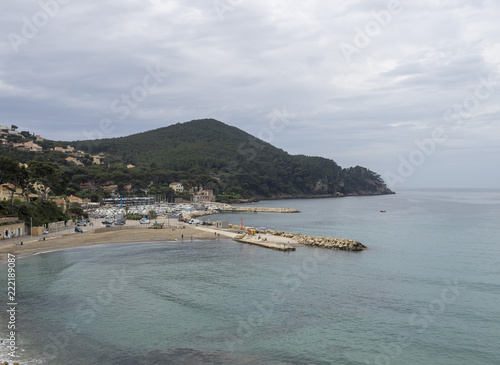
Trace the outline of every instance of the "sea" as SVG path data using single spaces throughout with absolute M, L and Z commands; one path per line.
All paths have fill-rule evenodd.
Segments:
M 500 190 L 399 190 L 395 195 L 317 199 L 263 201 L 252 205 L 299 209 L 301 214 L 252 213 L 211 215 L 204 220 L 225 220 L 233 223 L 311 235 L 355 239 L 369 248 L 362 252 L 337 251 L 312 247 L 300 247 L 294 252 L 280 252 L 227 240 L 114 244 L 43 253 L 15 260 L 15 298 L 8 298 L 8 262 L 0 265 L 0 336 L 0 360 L 30 365 L 127 364 L 229 364 L 360 365 L 364 364 L 447 365 L 500 365 Z M 15 354 L 9 348 L 11 341 L 8 325 L 13 321 L 15 326 Z

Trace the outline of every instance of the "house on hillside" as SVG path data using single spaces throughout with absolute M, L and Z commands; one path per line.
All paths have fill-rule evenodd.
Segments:
M 69 162 L 76 163 L 74 164 L 79 165 L 83 166 L 84 164 L 80 161 L 78 160 L 74 157 L 67 157 L 65 160 Z
M 10 183 L 0 184 L 0 199 L 1 201 L 10 200 L 12 195 L 12 191 L 14 190 L 14 199 L 18 199 L 23 198 L 23 191 L 20 187 L 16 187 L 12 184 Z
M 80 186 L 80 190 L 84 191 L 87 190 L 94 191 L 98 189 L 100 187 L 96 185 L 93 182 L 89 181 L 90 182 L 81 183 Z
M 175 191 L 176 192 L 180 192 L 180 193 L 184 192 L 184 188 L 182 184 L 179 182 L 174 182 L 170 184 L 169 183 L 169 187 Z
M 130 164 L 126 166 L 128 168 L 126 169 L 131 169 L 136 167 L 132 164 Z
M 18 144 L 18 147 L 16 147 L 20 150 L 29 151 L 40 152 L 44 149 L 42 147 L 36 144 L 32 141 L 29 141 L 29 142 Z
M 81 205 L 83 203 L 83 199 L 72 195 L 67 198 L 67 199 L 70 205 L 73 203 L 77 203 Z
M 214 202 L 215 200 L 215 198 L 213 194 L 213 190 L 201 190 L 197 192 L 196 192 L 194 196 L 193 197 L 193 202 L 195 203 L 199 203 Z
M 53 199 L 54 203 L 64 212 L 66 211 L 67 207 L 67 203 L 65 199 Z
M 37 142 L 41 142 L 45 140 L 46 139 L 40 136 L 41 135 L 36 135 L 35 138 Z
M 113 193 L 117 191 L 118 189 L 118 185 L 114 184 L 112 185 L 108 185 L 103 187 L 103 190 L 109 192 Z
M 100 162 L 101 156 L 99 155 L 93 155 L 95 156 L 91 156 L 93 160 L 93 164 L 97 164 L 97 165 L 101 164 L 101 160 Z

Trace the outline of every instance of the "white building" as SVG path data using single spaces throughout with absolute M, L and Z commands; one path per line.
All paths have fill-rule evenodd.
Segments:
M 180 182 L 174 182 L 170 184 L 169 183 L 169 187 L 173 189 L 176 192 L 184 192 L 184 188 Z

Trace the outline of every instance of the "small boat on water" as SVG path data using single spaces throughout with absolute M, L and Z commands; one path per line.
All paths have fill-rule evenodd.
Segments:
M 387 211 L 385 210 L 380 210 L 381 213 L 385 213 Z

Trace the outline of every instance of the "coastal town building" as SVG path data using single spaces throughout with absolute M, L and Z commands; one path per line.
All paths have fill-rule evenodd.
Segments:
M 0 218 L 0 239 L 3 240 L 16 237 L 20 237 L 26 234 L 26 227 L 25 223 L 19 221 L 19 217 L 7 217 L 5 218 Z
M 108 185 L 103 187 L 103 190 L 108 192 L 115 193 L 118 189 L 118 185 L 114 184 L 112 185 Z
M 64 212 L 65 212 L 67 208 L 67 204 L 65 199 L 53 199 L 54 203 Z
M 78 160 L 74 157 L 67 157 L 65 160 L 69 162 L 71 162 L 77 165 L 79 165 L 83 166 L 84 164 L 82 162 Z
M 1 184 L 0 187 L 0 199 L 1 201 L 10 200 L 12 195 L 13 190 L 14 192 L 14 199 L 18 199 L 22 197 L 23 192 L 21 188 L 19 187 L 14 187 L 14 185 L 10 183 L 6 184 Z
M 193 202 L 195 203 L 214 202 L 215 200 L 215 198 L 213 194 L 213 190 L 201 190 L 197 192 L 196 192 L 194 196 L 193 197 Z
M 32 141 L 27 142 L 18 144 L 17 143 L 17 148 L 18 150 L 39 152 L 43 150 L 43 148 Z
M 174 182 L 170 184 L 169 183 L 169 187 L 175 191 L 176 192 L 180 192 L 180 193 L 184 192 L 184 188 L 182 184 L 179 182 Z
M 83 199 L 72 195 L 68 197 L 68 200 L 69 204 L 74 203 L 82 204 L 83 200 Z
M 129 169 L 135 168 L 135 166 L 131 164 L 130 164 L 126 166 L 128 170 Z

